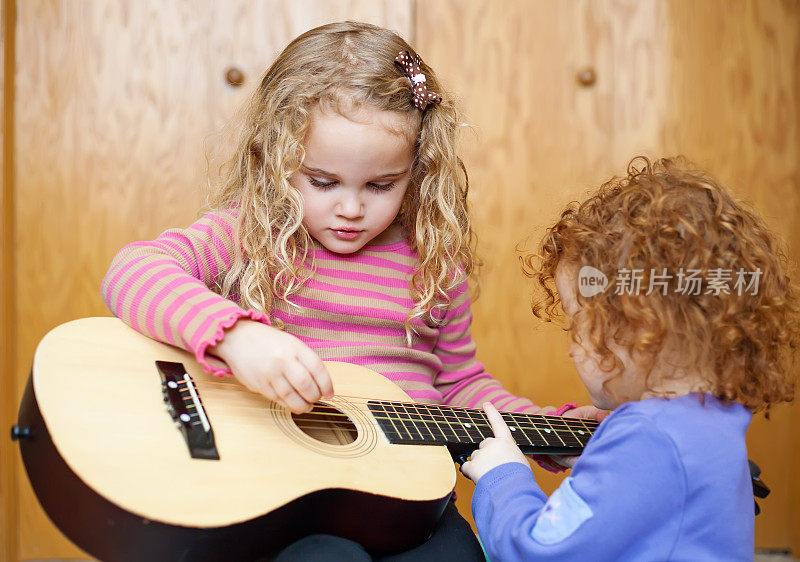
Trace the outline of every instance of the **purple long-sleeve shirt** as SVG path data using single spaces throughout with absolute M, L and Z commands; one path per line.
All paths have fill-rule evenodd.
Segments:
M 649 399 L 620 405 L 598 428 L 572 472 L 549 498 L 539 488 L 528 466 L 511 462 L 495 468 L 479 479 L 471 505 L 479 534 L 492 562 L 519 560 L 650 561 L 658 560 L 715 561 L 752 560 L 754 548 L 754 506 L 744 437 L 752 415 L 740 404 L 723 403 L 709 395 L 691 394 L 673 399 Z

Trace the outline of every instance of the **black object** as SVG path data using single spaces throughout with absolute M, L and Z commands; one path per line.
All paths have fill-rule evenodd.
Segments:
M 470 457 L 471 452 L 456 452 L 451 449 L 450 452 L 453 458 L 454 462 L 458 464 L 459 470 L 460 470 L 464 463 L 468 462 Z
M 440 562 L 447 561 L 470 562 L 486 562 L 486 557 L 479 542 L 469 524 L 459 513 L 452 498 L 429 540 L 416 548 L 400 552 L 390 553 L 375 551 L 369 551 L 355 542 L 330 535 L 313 535 L 294 543 L 281 552 L 273 559 L 260 559 L 254 562 L 390 562 Z
M 11 428 L 11 441 L 18 441 L 22 439 L 30 439 L 32 436 L 31 428 L 28 426 L 20 426 L 15 424 Z
M 494 436 L 491 425 L 483 412 L 479 410 L 437 405 L 379 400 L 370 400 L 366 404 L 388 441 L 393 444 L 422 445 L 446 445 L 453 456 L 474 451 L 484 439 Z M 503 412 L 502 416 L 511 431 L 515 442 L 524 454 L 578 455 L 587 444 L 598 424 L 595 420 L 577 419 Z
M 186 441 L 190 454 L 194 458 L 216 460 L 220 459 L 215 443 L 213 430 L 207 417 L 197 389 L 193 380 L 182 363 L 159 361 L 155 362 L 162 380 L 162 391 L 167 410 Z
M 756 498 L 765 498 L 769 495 L 771 490 L 760 480 L 761 469 L 751 460 L 748 459 L 749 466 L 753 489 L 753 493 Z M 760 514 L 760 507 L 754 498 L 755 510 L 756 515 Z

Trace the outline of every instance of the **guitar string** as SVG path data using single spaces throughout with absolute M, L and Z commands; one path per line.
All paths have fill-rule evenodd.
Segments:
M 296 418 L 292 419 L 299 428 L 311 430 L 326 430 L 353 431 L 354 422 L 346 415 L 334 409 L 328 408 L 329 413 L 323 413 L 315 414 L 311 412 L 301 415 L 300 421 Z M 430 439 L 435 443 L 461 443 L 468 442 L 475 443 L 480 440 L 463 427 L 455 427 L 449 422 L 445 421 L 447 427 L 455 438 L 455 442 L 451 439 L 436 419 L 425 422 L 425 432 L 415 425 L 412 426 L 422 440 L 431 442 L 425 433 L 430 434 Z M 558 443 L 549 443 L 537 427 L 520 427 L 523 431 L 519 434 L 513 434 L 514 440 L 521 446 L 529 446 L 540 447 L 558 445 Z M 377 420 L 387 420 L 391 422 L 399 438 L 406 440 L 418 440 L 401 419 L 402 427 L 408 437 L 405 437 L 391 418 L 377 416 L 375 412 L 371 412 L 375 422 L 369 420 L 367 424 L 384 432 L 389 428 L 383 428 Z M 479 423 L 472 420 L 472 425 L 479 432 L 481 440 L 493 436 L 493 430 L 488 422 Z M 584 447 L 593 432 L 589 431 L 583 442 L 578 436 L 571 434 L 576 442 L 568 446 L 556 432 L 556 436 L 561 442 L 561 446 L 577 447 Z M 233 413 L 216 411 L 218 404 L 212 403 L 212 408 L 205 407 L 215 418 L 219 415 L 236 415 L 237 411 Z M 264 413 L 263 407 L 247 407 L 241 406 L 237 410 L 257 410 Z M 347 418 L 346 422 L 330 420 L 335 416 Z M 532 430 L 537 432 L 532 439 L 524 430 Z M 430 425 L 434 427 L 441 436 L 435 435 Z M 459 435 L 459 428 L 465 435 Z M 306 419 L 312 416 L 317 419 Z
M 302 414 L 291 414 L 302 419 L 307 419 L 312 418 L 312 421 L 322 420 L 327 423 L 348 424 L 354 423 L 351 417 L 344 413 L 332 408 L 326 409 L 317 407 L 313 411 Z M 381 412 L 370 411 L 371 417 L 377 420 L 392 420 L 415 421 L 427 425 L 445 423 L 451 428 L 450 422 L 438 420 L 432 417 L 415 420 L 407 418 L 376 415 Z M 487 421 L 477 421 L 473 420 L 469 422 L 470 427 L 491 429 L 491 424 Z M 254 406 L 250 407 L 246 406 L 238 406 L 234 408 L 239 412 L 247 410 L 262 412 L 267 411 L 263 408 Z M 219 404 L 212 402 L 204 405 L 205 410 L 216 410 Z M 538 426 L 514 426 L 526 429 L 537 429 Z M 460 420 L 458 429 L 464 431 L 463 420 Z M 329 418 L 344 418 L 344 421 L 332 420 Z M 546 433 L 554 433 L 557 431 L 553 430 Z
M 459 413 L 466 414 L 469 412 L 479 412 L 482 416 L 483 410 L 479 409 L 461 408 L 438 404 L 432 404 L 416 402 L 408 402 L 381 400 L 360 396 L 352 396 L 341 394 L 336 394 L 335 397 L 349 398 L 356 402 L 377 402 L 396 407 L 420 407 L 431 406 L 439 409 L 443 416 L 452 415 L 447 413 L 448 409 L 455 417 L 454 419 L 460 422 L 464 421 L 457 417 Z M 228 383 L 212 381 L 204 381 L 193 381 L 195 385 L 202 386 L 214 385 L 227 387 L 233 390 L 249 393 L 256 395 L 258 394 L 251 391 L 239 383 Z M 565 423 L 572 423 L 576 424 L 576 428 L 584 429 L 579 424 L 578 418 L 565 418 L 553 416 L 554 420 L 560 420 Z M 527 414 L 512 412 L 501 412 L 504 414 L 512 416 L 521 416 L 524 420 L 531 416 L 536 416 L 545 417 L 540 414 Z M 185 384 L 185 381 L 180 380 L 178 384 Z M 411 415 L 415 412 L 402 412 Z M 584 420 L 591 423 L 595 420 L 587 420 Z M 213 390 L 223 390 L 221 389 L 210 389 Z
M 464 423 L 464 419 L 460 418 L 459 414 L 469 416 L 471 411 L 478 415 L 484 415 L 483 410 L 453 407 L 444 405 L 423 403 L 377 400 L 360 396 L 352 396 L 339 394 L 335 397 L 348 398 L 357 403 L 375 402 L 397 408 L 409 408 L 432 407 L 436 409 L 435 413 L 428 412 L 424 413 L 416 412 L 395 412 L 399 415 L 404 414 L 408 416 L 405 421 L 413 421 L 411 416 L 422 416 L 441 415 L 447 421 L 451 420 L 458 423 Z M 501 412 L 510 417 L 516 425 L 520 423 L 533 423 L 535 428 L 537 423 L 544 424 L 541 429 L 554 429 L 550 424 L 555 422 L 566 427 L 559 427 L 562 431 L 579 430 L 590 430 L 599 423 L 594 420 L 578 418 L 568 418 L 556 416 L 547 416 L 539 414 L 526 414 L 511 412 Z M 227 386 L 236 391 L 256 396 L 260 395 L 245 388 L 238 383 L 218 383 L 206 381 L 193 381 L 194 385 L 202 386 L 213 384 L 221 384 Z M 178 381 L 179 384 L 186 384 L 185 381 Z M 223 389 L 206 389 L 221 391 Z M 472 419 L 466 423 L 473 423 Z M 417 421 L 426 421 L 421 418 Z M 269 401 L 265 396 L 264 400 Z M 534 417 L 538 419 L 530 420 Z
M 435 443 L 475 443 L 493 435 L 490 424 L 472 424 L 481 434 L 479 439 L 467 433 L 466 438 L 459 436 L 455 431 L 451 432 L 457 439 L 453 442 L 437 424 L 441 437 L 437 436 L 428 428 L 429 438 L 417 428 L 417 431 L 423 440 L 428 440 Z M 334 421 L 324 419 L 307 421 L 292 420 L 301 429 L 343 431 L 350 432 L 359 430 L 358 424 L 348 419 L 348 422 Z M 557 444 L 552 444 L 543 439 L 541 443 L 535 443 L 525 436 L 511 434 L 521 446 L 545 447 L 550 446 L 560 446 Z M 223 416 L 227 417 L 236 416 L 237 412 L 213 411 L 215 407 L 206 410 L 213 413 L 213 417 Z M 385 431 L 385 428 L 378 423 L 367 422 L 366 425 Z M 406 431 L 410 439 L 416 440 L 410 432 Z M 578 445 L 583 448 L 585 444 L 578 440 Z M 408 440 L 398 432 L 397 437 Z M 389 419 L 377 417 L 374 419 Z
M 360 432 L 359 428 L 355 424 L 351 425 L 347 425 L 343 422 L 325 421 L 319 423 L 299 422 L 297 420 L 293 420 L 298 428 L 312 430 L 327 430 L 331 431 Z M 235 416 L 235 413 L 223 412 L 214 412 L 214 417 L 222 416 L 227 417 Z M 368 424 L 375 428 L 380 429 L 380 426 L 376 424 Z
M 422 440 L 444 443 L 476 443 L 492 436 L 491 427 L 487 425 L 473 426 L 481 434 L 477 436 L 468 433 L 462 437 L 455 432 L 450 436 L 440 428 L 435 432 L 428 428 L 427 432 L 417 431 Z M 295 420 L 294 422 L 300 429 L 319 430 L 340 430 L 350 432 L 359 430 L 357 424 L 353 424 L 320 419 L 318 423 Z M 573 447 L 577 444 L 570 445 L 555 443 L 550 443 L 544 439 L 536 439 L 532 441 L 525 436 L 512 434 L 517 442 L 523 445 L 536 446 L 564 446 Z M 401 440 L 417 440 L 413 434 L 404 435 L 394 431 Z M 215 412 L 213 416 L 235 416 L 235 413 L 221 412 Z M 371 426 L 384 431 L 382 426 L 370 423 Z M 576 440 L 578 446 L 582 447 L 586 444 L 580 440 Z
M 397 414 L 393 416 L 380 416 L 380 412 L 370 411 L 372 417 L 378 420 L 400 421 L 413 423 L 414 430 L 418 433 L 423 433 L 416 424 L 424 424 L 424 429 L 430 433 L 429 425 L 434 425 L 441 431 L 441 424 L 445 424 L 448 429 L 456 435 L 459 431 L 468 433 L 468 428 L 463 424 L 468 423 L 470 427 L 483 428 L 488 428 L 492 435 L 491 426 L 487 421 L 476 421 L 471 415 L 468 421 L 458 418 L 448 418 L 437 413 L 405 412 L 382 412 L 388 414 Z M 570 435 L 579 441 L 581 440 L 571 427 L 555 427 L 545 421 L 538 421 L 542 425 L 526 420 L 513 420 L 512 426 L 522 430 L 536 431 L 543 440 L 542 433 L 566 436 Z M 338 423 L 351 423 L 350 416 L 330 406 L 319 405 L 312 411 L 297 415 L 307 418 L 321 418 L 326 423 L 335 423 L 329 418 L 345 418 L 346 420 Z M 263 412 L 264 408 L 257 406 L 246 406 L 242 405 L 233 407 L 238 410 L 249 410 Z M 575 427 L 581 435 L 593 433 L 590 428 Z M 481 415 L 480 410 L 475 410 L 477 415 Z M 406 433 L 412 434 L 405 426 Z M 210 402 L 211 406 L 216 406 L 215 402 Z M 411 407 L 416 407 L 414 403 L 409 403 Z M 559 417 L 553 421 L 562 421 Z M 264 397 L 265 402 L 269 401 Z M 416 418 L 411 416 L 416 414 Z M 208 409 L 208 405 L 204 406 Z
M 416 411 L 416 418 L 412 418 L 413 412 L 394 412 L 395 416 L 379 416 L 380 412 L 370 411 L 372 417 L 378 420 L 387 420 L 394 425 L 395 421 L 399 422 L 407 434 L 412 437 L 415 432 L 422 436 L 427 432 L 433 435 L 430 426 L 434 426 L 441 434 L 446 434 L 442 427 L 447 429 L 458 438 L 460 431 L 470 437 L 468 428 L 463 424 L 467 423 L 477 428 L 487 428 L 490 436 L 494 435 L 490 425 L 486 419 L 476 421 L 471 414 L 467 421 L 458 417 L 454 418 L 434 413 L 423 414 Z M 555 427 L 542 416 L 537 416 L 541 419 L 537 422 L 526 418 L 520 419 L 513 419 L 509 426 L 518 428 L 524 432 L 537 432 L 531 435 L 535 438 L 547 442 L 546 435 L 552 434 L 564 443 L 564 437 L 570 437 L 579 443 L 591 436 L 593 430 L 585 426 L 577 426 L 573 429 L 566 425 L 562 427 Z M 349 416 L 330 406 L 317 406 L 315 411 L 304 413 L 305 418 L 324 418 L 324 423 L 331 423 L 330 417 L 347 418 L 346 423 L 350 423 Z M 233 406 L 239 410 L 250 410 L 264 412 L 264 408 L 257 406 Z M 563 422 L 562 418 L 552 418 L 553 422 Z M 410 431 L 405 422 L 409 422 L 414 431 Z M 475 410 L 475 415 L 482 415 L 481 410 Z M 531 438 L 523 433 L 526 439 L 532 444 Z M 411 407 L 415 407 L 415 403 L 408 403 Z M 394 426 L 398 434 L 403 433 Z M 422 430 L 418 424 L 424 425 Z M 386 414 L 393 414 L 385 411 Z
M 294 419 L 295 424 L 302 428 L 312 429 L 329 428 L 330 425 L 343 426 L 350 430 L 354 423 L 349 416 L 334 409 L 330 409 L 326 412 L 299 414 L 301 420 Z M 439 436 L 434 436 L 431 426 L 441 433 L 446 442 L 450 442 L 444 427 L 450 431 L 456 438 L 456 442 L 463 442 L 463 437 L 459 433 L 464 433 L 466 438 L 474 442 L 475 438 L 463 425 L 454 426 L 446 419 L 440 426 L 440 421 L 435 419 L 428 420 L 417 420 L 424 424 L 424 431 L 417 425 L 412 426 L 417 434 L 424 438 L 427 431 L 433 438 L 439 440 Z M 516 426 L 523 430 L 523 435 L 517 435 L 520 445 L 545 446 L 550 445 L 541 433 L 542 428 L 520 425 Z M 210 408 L 207 403 L 204 408 L 215 417 L 219 415 L 235 415 L 245 410 L 264 412 L 265 408 L 241 406 L 235 408 L 239 411 L 233 413 L 217 410 L 218 403 L 210 402 Z M 471 426 L 480 432 L 482 439 L 493 436 L 493 431 L 488 421 L 479 423 L 472 419 Z M 405 438 L 395 425 L 393 421 L 415 421 L 410 419 L 394 418 L 376 415 L 376 412 L 371 412 L 373 420 L 386 420 L 391 421 L 399 438 Z M 534 443 L 529 436 L 524 433 L 525 430 L 538 432 L 532 438 L 544 443 Z M 403 430 L 410 438 L 414 439 L 414 434 L 403 422 Z M 369 425 L 385 431 L 386 429 L 379 422 L 373 423 L 369 421 Z M 580 447 L 585 445 L 579 437 L 571 434 Z M 333 421 L 332 417 L 346 418 L 346 421 Z M 585 441 L 591 436 L 592 431 L 586 431 Z
M 501 412 L 512 416 L 522 416 L 526 418 L 530 416 L 538 416 L 551 418 L 553 420 L 560 420 L 567 424 L 573 423 L 577 429 L 585 429 L 578 424 L 582 422 L 587 422 L 590 424 L 598 424 L 595 420 L 580 418 L 570 418 L 555 416 L 545 416 L 541 414 L 528 414 L 512 412 Z M 401 406 L 408 405 L 417 406 L 427 404 L 425 403 L 379 400 L 358 396 L 352 396 L 337 394 L 338 397 L 349 398 L 363 402 L 375 401 L 393 405 L 395 404 Z M 238 383 L 230 383 L 200 380 L 202 381 L 192 380 L 195 385 L 216 385 L 228 387 L 234 390 L 250 393 L 253 392 Z M 483 410 L 475 409 L 452 407 L 446 405 L 434 404 L 429 405 L 444 409 L 448 409 L 454 412 L 465 412 L 470 411 L 483 412 Z M 178 384 L 185 384 L 185 381 L 179 380 Z

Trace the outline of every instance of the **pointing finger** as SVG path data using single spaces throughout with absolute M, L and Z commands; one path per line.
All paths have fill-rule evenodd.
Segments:
M 489 402 L 485 402 L 483 405 L 485 411 L 492 428 L 495 437 L 514 441 L 511 432 L 497 409 Z

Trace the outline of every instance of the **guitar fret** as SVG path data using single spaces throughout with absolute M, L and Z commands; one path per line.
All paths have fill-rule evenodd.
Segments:
M 455 435 L 449 423 L 441 410 L 432 405 L 426 405 L 426 409 L 430 414 L 439 432 L 442 434 L 443 442 L 448 443 L 452 442 Z
M 447 425 L 447 427 L 453 435 L 453 439 L 448 439 L 448 443 L 458 443 L 459 439 L 458 435 L 453 426 L 451 422 L 448 418 L 443 411 L 442 416 L 444 421 Z
M 451 417 L 449 416 L 449 412 L 442 412 L 442 418 L 446 424 L 447 428 L 452 435 L 452 437 L 449 437 L 448 440 L 449 443 L 459 443 L 459 437 L 453 425 Z
M 485 416 L 481 416 L 484 418 L 477 421 L 474 419 L 473 414 L 476 411 L 470 410 L 465 410 L 470 422 L 471 427 L 469 429 L 470 436 L 476 443 L 481 441 L 490 436 L 491 436 L 491 429 L 488 425 L 488 423 L 485 419 Z M 486 435 L 482 429 L 483 425 L 487 425 L 490 435 Z
M 537 432 L 543 444 L 549 446 L 564 446 L 572 448 L 580 448 L 581 444 L 580 440 L 576 437 L 566 418 L 536 415 L 531 417 L 530 423 L 532 424 L 531 429 Z
M 549 416 L 542 416 L 542 418 L 548 426 L 547 428 L 544 428 L 545 433 L 549 435 L 552 433 L 558 438 L 562 445 L 566 445 L 565 441 L 561 437 L 557 431 L 553 427 L 550 422 Z
M 559 437 L 564 441 L 567 446 L 580 447 L 581 443 L 577 437 L 573 430 L 564 418 L 550 418 L 551 425 L 555 424 Z
M 528 440 L 532 442 L 534 446 L 550 446 L 551 444 L 543 435 L 539 428 L 533 424 L 528 427 L 523 427 L 524 434 Z
M 406 435 L 406 439 L 411 439 L 412 435 L 404 421 L 397 411 L 395 404 L 385 404 L 384 408 L 389 418 L 398 431 L 398 434 L 403 438 L 403 434 L 400 430 L 400 426 L 394 423 L 393 417 L 398 420 L 402 427 Z M 388 409 L 391 408 L 391 411 Z
M 402 408 L 402 412 L 398 412 L 400 415 L 401 422 L 403 422 L 406 427 L 410 427 L 409 433 L 410 433 L 412 439 L 419 440 L 424 440 L 423 436 L 416 425 L 415 420 L 412 419 L 407 409 L 406 403 L 398 403 L 396 407 Z M 402 416 L 405 415 L 405 418 Z
M 431 434 L 434 440 L 438 441 L 447 442 L 447 436 L 441 428 L 432 411 L 430 406 L 426 404 L 421 404 L 417 407 L 421 409 L 424 408 L 426 414 L 430 419 L 433 426 L 438 432 L 441 436 L 441 439 L 431 431 Z
M 538 415 L 523 415 L 515 414 L 515 416 L 521 417 L 526 421 L 528 425 L 520 424 L 524 429 L 529 440 L 533 441 L 533 446 L 552 446 L 554 445 L 547 436 L 547 432 L 543 432 L 543 428 L 540 421 L 542 417 Z
M 596 421 L 579 418 L 561 418 L 551 417 L 552 423 L 558 424 L 557 430 L 562 437 L 568 437 L 571 442 L 566 444 L 571 446 L 582 447 L 587 444 L 598 424 Z
M 501 414 L 509 427 L 517 445 L 525 445 L 527 444 L 520 439 L 520 436 L 524 437 L 528 445 L 534 446 L 534 443 L 528 435 L 528 434 L 514 417 L 513 413 L 501 412 Z
M 581 434 L 582 438 L 581 443 L 584 447 L 587 445 L 593 433 L 593 430 L 590 430 L 583 419 L 578 419 L 583 427 L 583 430 L 578 430 L 582 432 Z
M 408 422 L 417 432 L 421 440 L 425 441 L 429 441 L 427 434 L 431 432 L 425 426 L 425 422 L 420 419 L 419 412 L 415 404 L 403 404 L 403 410 L 408 417 Z
M 413 410 L 413 414 L 416 418 L 413 423 L 414 423 L 423 439 L 428 442 L 436 442 L 437 439 L 429 426 L 430 420 L 421 411 L 421 404 L 409 404 L 405 407 L 407 411 L 411 407 Z
M 395 435 L 399 436 L 400 434 L 395 425 L 394 422 L 388 414 L 384 404 L 379 402 L 375 402 L 375 407 L 380 409 L 386 415 L 381 419 L 387 419 L 391 424 Z M 383 426 L 384 432 L 388 432 L 388 428 Z
M 466 443 L 471 442 L 471 438 L 467 430 L 468 429 L 464 427 L 464 423 L 470 423 L 462 421 L 461 416 L 463 416 L 464 410 L 460 410 L 453 408 L 451 412 L 455 418 L 455 429 L 458 442 L 462 443 Z

